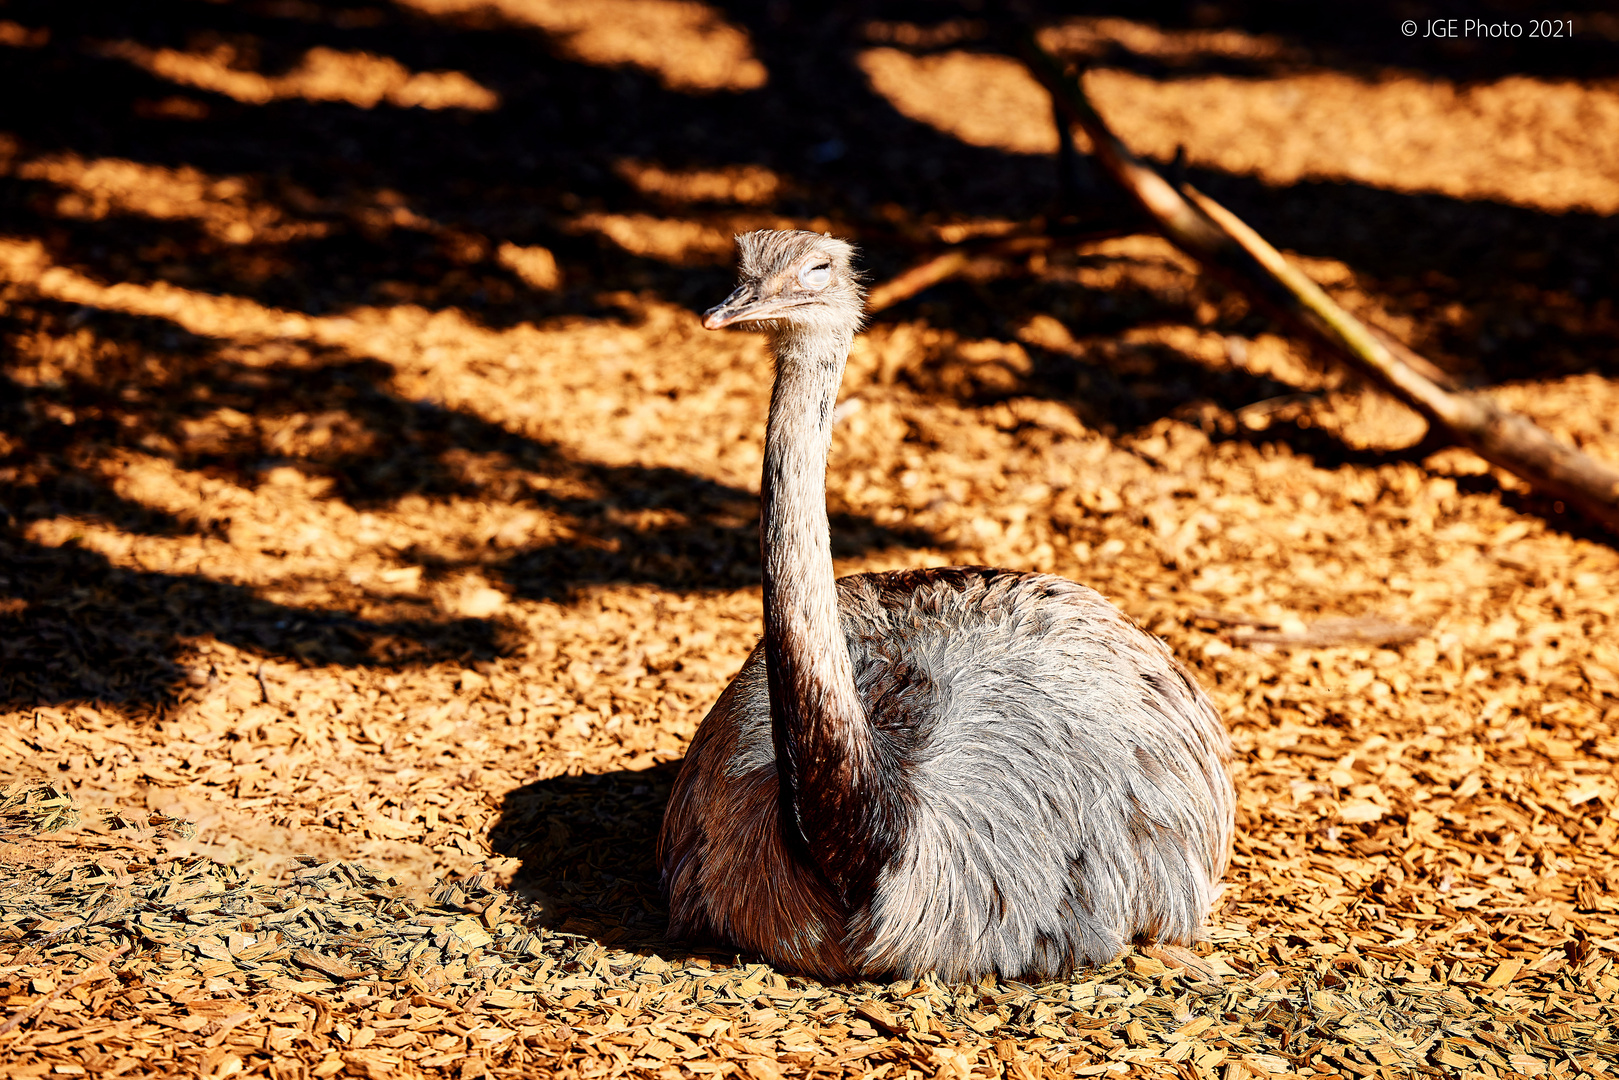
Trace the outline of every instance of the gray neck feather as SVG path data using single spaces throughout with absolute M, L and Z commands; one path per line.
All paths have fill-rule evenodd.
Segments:
M 772 334 L 777 370 L 768 419 L 762 486 L 762 549 L 766 660 L 778 762 L 802 829 L 820 808 L 830 810 L 854 794 L 870 756 L 870 731 L 855 686 L 851 660 L 840 623 L 826 507 L 826 467 L 832 432 L 832 416 L 854 329 L 785 327 Z

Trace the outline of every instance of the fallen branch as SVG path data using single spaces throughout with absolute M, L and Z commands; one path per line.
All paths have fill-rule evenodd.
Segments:
M 925 258 L 893 278 L 872 288 L 866 298 L 866 309 L 871 315 L 902 302 L 941 282 L 961 274 L 978 258 L 1011 258 L 1059 246 L 1074 246 L 1140 231 L 1135 223 L 1128 225 L 1108 226 L 1061 234 L 1037 233 L 961 241 L 942 253 Z
M 1079 79 L 1070 75 L 1025 29 L 1018 37 L 1025 64 L 1050 93 L 1063 115 L 1086 130 L 1099 164 L 1151 218 L 1159 232 L 1229 286 L 1243 292 L 1416 411 L 1452 440 L 1522 479 L 1541 492 L 1569 504 L 1619 534 L 1619 470 L 1559 441 L 1534 423 L 1480 395 L 1453 392 L 1443 385 L 1449 381 L 1432 363 L 1356 319 L 1231 212 L 1188 186 L 1180 191 L 1134 155 L 1110 129 L 1088 99 Z

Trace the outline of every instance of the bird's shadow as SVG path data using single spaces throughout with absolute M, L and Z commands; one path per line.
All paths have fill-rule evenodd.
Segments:
M 488 840 L 496 853 L 521 860 L 511 887 L 521 895 L 544 899 L 554 925 L 620 947 L 663 947 L 668 910 L 660 887 L 655 848 L 663 814 L 681 762 L 676 760 L 643 769 L 567 775 L 529 782 L 507 793 Z

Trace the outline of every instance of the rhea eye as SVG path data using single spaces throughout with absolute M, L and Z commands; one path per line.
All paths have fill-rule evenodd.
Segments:
M 831 268 L 829 263 L 820 263 L 807 268 L 800 273 L 799 278 L 800 284 L 807 288 L 817 289 L 825 288 L 830 282 L 831 276 Z

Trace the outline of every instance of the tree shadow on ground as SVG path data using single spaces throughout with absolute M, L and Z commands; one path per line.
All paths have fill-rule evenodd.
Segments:
M 38 300 L 0 315 L 0 332 L 20 347 L 9 360 L 30 373 L 27 384 L 0 373 L 0 611 L 7 633 L 0 701 L 21 705 L 77 700 L 164 703 L 188 675 L 177 660 L 188 639 L 210 636 L 264 654 L 308 664 L 407 666 L 449 659 L 467 662 L 507 653 L 522 636 L 498 619 L 456 617 L 432 598 L 433 582 L 458 571 L 478 570 L 521 597 L 568 601 L 593 584 L 640 583 L 676 591 L 747 587 L 760 581 L 756 495 L 679 469 L 591 462 L 458 409 L 401 397 L 390 388 L 392 365 L 286 339 L 246 350 L 179 329 L 166 320 Z M 328 501 L 362 514 L 418 498 L 423 513 L 435 503 L 504 504 L 519 525 L 462 545 L 462 556 L 408 547 L 382 556 L 422 569 L 426 590 L 409 596 L 331 575 L 305 582 L 296 569 L 277 585 L 316 589 L 306 604 L 273 602 L 199 571 L 154 572 L 121 566 L 81 534 L 110 528 L 122 537 L 197 537 L 196 558 L 248 575 L 274 568 L 297 545 L 290 536 L 240 534 L 232 516 L 231 489 L 316 515 Z M 836 551 L 843 558 L 876 548 L 935 543 L 920 531 L 887 529 L 860 515 L 835 515 Z M 134 460 L 166 466 L 185 511 L 147 504 L 120 492 Z M 272 480 L 284 469 L 315 484 L 284 498 Z M 321 531 L 356 528 L 354 514 L 310 520 Z
M 92 701 L 111 705 L 170 704 L 182 684 L 209 675 L 183 667 L 178 660 L 187 640 L 209 637 L 264 655 L 310 665 L 335 664 L 402 668 L 448 659 L 469 663 L 508 652 L 517 633 L 494 619 L 446 617 L 431 609 L 418 618 L 368 619 L 343 610 L 286 605 L 265 600 L 249 588 L 194 574 L 140 572 L 120 567 L 74 543 L 52 546 L 28 543 L 4 529 L 0 541 L 0 707 Z
M 1244 443 L 1258 447 L 1283 445 L 1294 455 L 1326 470 L 1348 467 L 1370 468 L 1405 463 L 1423 464 L 1430 455 L 1457 445 L 1442 434 L 1430 430 L 1410 446 L 1387 448 L 1351 447 L 1337 436 L 1294 418 L 1274 422 L 1256 431 L 1240 425 L 1209 429 L 1211 441 Z M 1604 546 L 1612 543 L 1612 532 L 1553 496 L 1526 487 L 1505 485 L 1492 471 L 1459 475 L 1445 473 L 1462 493 L 1494 497 L 1508 510 L 1544 521 L 1551 529 Z
M 432 307 L 460 306 L 491 326 L 595 308 L 601 291 L 649 288 L 677 302 L 698 306 L 724 289 L 724 253 L 654 257 L 631 252 L 580 222 L 599 214 L 672 215 L 727 231 L 739 212 L 831 217 L 839 229 L 867 239 L 867 261 L 881 278 L 913 257 L 890 220 L 896 212 L 908 224 L 966 214 L 1027 218 L 1048 208 L 1056 187 L 1049 158 L 968 145 L 905 116 L 872 90 L 854 57 L 870 40 L 869 21 L 916 20 L 923 28 L 978 18 L 970 5 L 871 2 L 835 9 L 732 5 L 771 77 L 758 89 L 701 96 L 672 91 L 651 73 L 572 60 L 565 41 L 489 9 L 452 18 L 337 4 L 315 19 L 248 4 L 158 4 L 133 15 L 123 4 L 76 5 L 71 26 L 52 5 L 17 3 L 13 17 L 54 31 L 45 48 L 13 51 L 16 93 L 46 103 L 15 125 L 29 152 L 68 151 L 243 178 L 249 203 L 274 211 L 280 224 L 316 226 L 278 241 L 273 227 L 247 243 L 228 241 L 191 220 L 144 221 L 115 207 L 75 219 L 57 181 L 9 179 L 5 212 L 15 231 L 41 237 L 57 256 L 112 281 L 166 275 L 313 314 L 402 297 Z M 1453 282 L 1425 285 L 1437 309 L 1458 301 L 1482 324 L 1466 331 L 1524 356 L 1510 284 L 1602 296 L 1613 292 L 1612 224 L 1591 215 L 1545 213 L 1493 203 L 1394 193 L 1356 184 L 1304 183 L 1277 190 L 1243 177 L 1194 175 L 1284 246 L 1365 266 L 1381 276 L 1441 274 Z M 1455 3 L 1367 6 L 1352 18 L 1272 3 L 1217 10 L 1206 4 L 1162 3 L 1126 12 L 1110 4 L 1050 4 L 1042 16 L 1117 14 L 1174 30 L 1225 27 L 1278 37 L 1301 54 L 1248 60 L 1242 74 L 1258 78 L 1307 70 L 1385 71 L 1391 65 L 1465 80 L 1474 53 L 1479 78 L 1546 70 L 1547 50 L 1520 44 L 1416 44 L 1397 31 L 1401 20 L 1454 14 Z M 107 54 L 98 42 L 124 41 L 201 53 L 228 46 L 236 66 L 277 75 L 315 47 L 394 57 L 413 70 L 458 70 L 501 94 L 501 108 L 487 113 L 284 99 L 251 104 L 159 78 Z M 680 169 L 767 165 L 788 182 L 764 203 L 674 199 L 635 186 L 620 167 L 628 160 Z M 533 290 L 496 256 L 501 242 L 545 245 L 564 268 L 562 289 Z M 1128 50 L 1104 58 L 1107 64 L 1165 79 L 1203 73 L 1193 49 L 1186 69 Z M 129 114 L 131 102 L 166 100 L 179 92 L 203 111 L 193 120 Z M 1557 77 L 1571 75 L 1599 43 L 1589 34 L 1556 50 Z M 1539 8 L 1496 4 L 1489 9 L 1525 19 Z M 1578 354 L 1577 342 L 1548 342 L 1549 351 Z M 991 48 L 981 34 L 950 47 Z
M 1293 3 L 1288 0 L 1245 0 L 1241 3 L 1210 4 L 1204 0 L 1056 0 L 1037 6 L 1043 16 L 1078 15 L 1122 18 L 1170 31 L 1243 32 L 1282 46 L 1248 55 L 1201 55 L 1130 48 L 1119 42 L 1095 57 L 1109 67 L 1136 67 L 1157 77 L 1218 74 L 1261 76 L 1291 69 L 1331 69 L 1369 78 L 1385 77 L 1389 72 L 1412 72 L 1465 82 L 1502 79 L 1516 74 L 1554 79 L 1598 79 L 1612 76 L 1612 41 L 1619 31 L 1604 0 L 1577 0 L 1573 3 L 1515 0 L 1378 0 L 1340 7 Z M 1572 35 L 1559 38 L 1537 37 L 1529 24 L 1534 20 L 1573 19 Z M 1495 36 L 1465 27 L 1468 20 L 1483 24 L 1519 24 L 1519 36 Z M 1456 19 L 1455 38 L 1431 36 L 1430 21 Z M 1402 25 L 1411 19 L 1417 32 L 1408 35 Z

